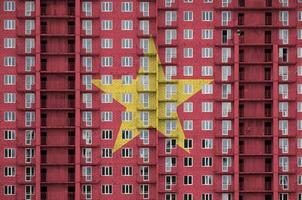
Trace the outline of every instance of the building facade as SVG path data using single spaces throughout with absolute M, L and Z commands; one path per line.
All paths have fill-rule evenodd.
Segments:
M 0 5 L 1 12 L 0 35 L 1 44 L 0 95 L 0 200 L 110 200 L 115 199 L 134 200 L 302 200 L 302 0 L 107 0 L 1 0 Z

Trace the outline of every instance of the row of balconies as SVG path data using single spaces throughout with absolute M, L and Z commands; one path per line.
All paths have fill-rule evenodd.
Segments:
M 41 125 L 42 127 L 57 126 L 70 127 L 75 126 L 75 114 L 74 112 L 62 113 L 59 117 L 62 119 L 55 119 L 53 115 L 52 114 L 52 119 L 48 119 L 47 116 L 47 112 L 42 112 L 41 115 Z M 63 117 L 62 114 L 67 115 L 67 117 Z

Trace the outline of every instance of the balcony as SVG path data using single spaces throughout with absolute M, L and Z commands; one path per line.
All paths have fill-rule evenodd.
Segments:
M 265 190 L 270 190 L 268 191 L 272 190 L 272 177 L 268 176 L 269 177 L 265 177 L 265 185 L 264 186 Z
M 61 5 L 56 5 L 52 3 L 48 3 L 48 4 L 44 2 L 41 3 L 40 10 L 41 17 L 46 17 L 50 18 L 54 17 L 74 17 L 75 15 L 75 7 L 74 2 L 69 2 L 67 7 L 66 7 L 65 2 L 66 1 L 63 1 L 59 3 Z M 61 10 L 56 9 L 56 6 L 61 6 L 67 8 L 66 9 L 67 10 L 59 9 Z
M 75 169 L 73 168 L 69 168 L 68 171 L 68 182 L 74 182 L 75 180 Z
M 57 37 L 55 38 L 41 39 L 40 47 L 41 49 L 41 54 L 46 55 L 51 55 L 62 56 L 71 55 L 75 53 L 75 43 L 74 39 L 68 39 L 60 37 Z
M 41 200 L 47 200 L 47 192 L 41 192 Z
M 68 192 L 68 200 L 74 200 L 75 198 L 75 192 Z
M 75 163 L 75 155 L 68 155 L 68 163 L 72 164 Z

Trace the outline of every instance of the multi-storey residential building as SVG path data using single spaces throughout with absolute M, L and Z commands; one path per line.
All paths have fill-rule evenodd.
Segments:
M 110 200 L 115 199 L 135 200 L 302 200 L 302 0 L 44 0 L 1 0 L 0 5 L 0 42 L 0 64 L 0 200 Z

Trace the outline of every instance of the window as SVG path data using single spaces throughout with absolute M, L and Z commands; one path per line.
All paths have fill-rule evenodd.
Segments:
M 4 188 L 4 195 L 15 195 L 16 191 L 16 186 L 14 185 L 5 185 Z
M 203 102 L 201 103 L 202 111 L 203 112 L 213 112 L 213 102 Z
M 112 150 L 111 148 L 102 148 L 101 151 L 101 157 L 104 158 L 112 158 L 112 153 L 113 155 Z
M 213 12 L 211 11 L 204 11 L 200 13 L 202 14 L 201 15 L 202 21 L 213 21 Z
M 91 199 L 92 193 L 91 195 L 92 191 L 92 186 L 90 185 L 83 185 L 82 188 L 82 193 L 85 197 L 87 199 Z
M 213 48 L 202 48 L 202 53 L 201 57 L 204 58 L 212 58 L 213 56 Z
M 125 31 L 126 30 L 133 30 L 133 21 L 131 20 L 122 20 L 121 23 L 121 30 Z
M 124 176 L 132 176 L 133 174 L 133 168 L 130 166 L 123 166 L 121 169 L 121 175 Z
M 302 138 L 297 138 L 297 147 L 298 149 L 302 149 Z
M 35 57 L 33 56 L 25 56 L 25 71 L 31 71 L 34 66 L 35 68 Z
M 123 184 L 122 187 L 122 194 L 132 194 L 132 185 L 128 184 Z
M 201 142 L 201 148 L 204 149 L 212 149 L 213 147 L 213 139 L 202 139 Z
M 4 151 L 4 158 L 15 158 L 16 156 L 16 149 L 14 148 L 5 148 Z
M 4 30 L 15 30 L 16 26 L 16 24 L 15 20 L 4 20 Z
M 193 12 L 191 11 L 185 11 L 183 12 L 184 20 L 185 21 L 193 21 Z
M 232 140 L 230 139 L 222 139 L 222 152 L 223 154 L 227 154 L 229 149 L 231 149 L 232 144 Z
M 112 187 L 113 186 L 108 184 L 104 184 L 101 186 L 102 190 L 102 194 L 108 194 L 106 195 L 111 194 L 112 194 L 112 189 L 113 191 Z
M 15 85 L 16 83 L 16 76 L 14 75 L 4 75 L 4 85 Z
M 32 126 L 32 125 L 35 120 L 35 112 L 31 112 L 27 111 L 25 113 L 25 126 L 28 127 Z
M 133 79 L 132 75 L 122 75 L 121 80 L 122 78 L 122 84 L 125 85 L 131 85 L 133 80 Z
M 85 49 L 85 53 L 92 53 L 92 39 L 82 39 L 82 48 Z M 87 28 L 86 31 L 88 30 L 89 31 Z M 87 35 L 87 32 L 86 33 Z
M 4 57 L 4 66 L 9 67 L 17 66 L 16 65 L 16 57 L 15 57 L 7 56 L 9 57 Z
M 202 94 L 213 94 L 213 85 L 211 84 L 203 84 L 201 90 Z
M 183 129 L 186 130 L 193 130 L 193 120 L 183 120 Z
M 150 24 L 148 20 L 140 20 L 139 23 L 139 30 L 142 31 L 143 35 L 148 35 L 149 33 L 149 24 Z M 141 3 L 143 3 L 142 1 Z
M 165 14 L 165 25 L 167 26 L 171 26 L 173 22 L 177 20 L 177 12 L 175 11 L 166 11 Z
M 183 35 L 184 33 L 183 38 L 187 40 L 193 39 L 193 30 L 191 29 L 184 29 Z
M 12 111 L 5 111 L 4 114 L 4 121 L 7 122 L 14 122 L 16 119 L 16 113 Z
M 92 2 L 82 2 L 82 10 L 85 14 L 85 16 L 92 16 Z
M 4 93 L 4 103 L 16 103 L 16 93 Z
M 113 57 L 101 57 L 101 66 L 104 67 L 112 67 L 113 65 Z
M 140 133 L 140 138 L 143 142 L 143 144 L 149 144 L 149 131 L 147 130 L 141 130 Z
M 201 196 L 201 200 L 213 200 L 213 195 L 209 193 L 203 193 Z M 230 199 L 226 199 L 222 198 L 222 200 L 232 200 Z
M 142 49 L 143 53 L 149 53 L 150 50 L 149 39 L 140 39 L 140 49 Z
M 133 57 L 121 57 L 121 66 L 124 67 L 132 67 L 133 65 Z
M 124 37 L 121 41 L 121 48 L 125 49 L 129 49 L 133 48 L 133 40 L 128 38 L 125 39 Z
M 112 103 L 113 101 L 112 94 L 110 93 L 102 93 L 101 96 L 101 103 Z
M 183 110 L 184 108 L 184 112 L 193 112 L 193 103 L 191 102 L 184 102 L 183 107 L 184 105 Z
M 300 47 L 298 47 L 297 50 L 297 58 L 302 58 L 302 48 Z
M 113 48 L 113 40 L 109 38 L 105 38 L 101 39 L 101 48 L 105 49 L 109 49 Z
M 102 20 L 101 23 L 101 30 L 112 30 L 113 28 L 113 21 L 111 20 Z
M 25 53 L 33 53 L 32 50 L 34 47 L 35 49 L 35 39 L 31 38 L 25 38 Z
M 133 155 L 133 149 L 131 148 L 122 148 L 121 151 L 121 157 L 124 158 L 131 158 Z
M 289 176 L 287 175 L 280 175 L 279 178 L 279 184 L 282 188 L 283 190 L 287 190 L 289 186 Z
M 201 76 L 213 76 L 213 67 L 211 66 L 202 66 L 201 69 Z
M 4 167 L 4 176 L 7 177 L 14 177 L 16 174 L 16 168 L 12 166 L 8 166 Z
M 132 12 L 133 10 L 133 3 L 131 2 L 122 2 L 121 5 L 121 11 L 124 12 Z
M 15 140 L 16 138 L 16 131 L 14 130 L 4 130 L 4 140 Z
M 83 166 L 82 171 L 82 176 L 86 177 L 85 178 L 85 181 L 92 181 L 92 167 L 90 166 Z
M 122 93 L 121 95 L 122 99 L 121 97 L 123 103 L 130 104 L 133 102 L 132 93 Z
M 113 136 L 112 130 L 105 129 L 107 130 L 102 130 L 101 133 L 101 139 L 104 140 L 111 140 L 112 138 L 112 134 Z
M 191 175 L 187 175 L 185 176 L 184 177 L 184 185 L 192 185 L 193 183 L 193 176 Z
M 183 71 L 184 76 L 193 76 L 193 66 L 184 66 Z
M 297 11 L 297 19 L 298 21 L 302 21 L 302 11 Z
M 15 11 L 15 5 L 16 7 L 15 2 L 15 1 L 4 1 L 4 11 Z
M 297 29 L 297 39 L 300 40 L 302 39 L 302 29 Z
M 204 185 L 212 185 L 213 183 L 213 177 L 210 175 L 205 175 L 201 176 L 201 184 Z
M 188 149 L 192 149 L 193 147 L 193 139 L 184 139 L 184 148 Z
M 193 48 L 184 48 L 184 58 L 193 58 Z
M 143 16 L 149 16 L 149 2 L 140 2 L 140 12 L 144 13 L 143 14 Z
M 133 112 L 128 111 L 125 111 L 121 112 L 121 120 L 124 121 L 131 121 L 133 118 Z
M 84 122 L 86 126 L 92 126 L 92 112 L 88 111 L 84 111 L 83 113 L 82 111 L 82 122 Z
M 85 142 L 86 145 L 91 145 L 92 143 L 92 130 L 82 130 L 82 138 Z
M 209 131 L 213 130 L 213 121 L 211 120 L 201 120 L 201 130 L 205 131 Z
M 169 29 L 165 30 L 165 44 L 172 44 L 172 41 L 177 39 L 177 33 L 176 29 Z M 184 38 L 186 37 L 184 34 Z M 171 49 L 170 51 L 172 51 Z
M 282 24 L 284 26 L 288 26 L 289 24 L 289 15 L 288 11 L 279 11 L 279 20 Z
M 228 62 L 228 59 L 231 58 L 231 48 L 222 48 L 221 51 L 221 62 Z
M 193 157 L 184 157 L 184 167 L 192 167 L 193 165 Z
M 213 29 L 202 29 L 201 34 L 201 38 L 205 40 L 208 40 L 213 39 Z
M 228 135 L 228 133 L 231 129 L 232 131 L 232 121 L 230 120 L 222 120 L 222 135 Z
M 111 2 L 101 2 L 101 11 L 104 12 L 112 12 L 113 10 L 113 3 Z
M 109 111 L 104 111 L 102 112 L 101 113 L 101 120 L 105 122 L 107 122 L 112 121 L 113 117 L 113 113 Z
M 145 163 L 149 163 L 149 148 L 140 148 L 139 151 L 139 157 L 142 158 L 144 164 Z
M 14 38 L 4 38 L 4 48 L 15 48 L 16 46 L 16 39 Z
M 282 41 L 282 44 L 288 44 L 289 35 L 289 31 L 286 29 L 280 29 L 279 32 L 279 39 L 283 40 Z
M 35 47 L 35 39 L 33 38 L 25 38 L 25 53 L 33 53 L 32 51 Z M 13 48 L 15 48 L 14 46 Z
M 183 200 L 193 200 L 193 194 L 191 194 L 185 193 L 183 197 Z
M 112 85 L 112 78 L 113 80 L 112 75 L 101 75 L 101 80 L 103 85 Z
M 222 14 L 222 18 L 221 25 L 224 26 L 228 26 L 228 25 L 231 20 L 231 12 L 229 11 L 222 11 L 221 16 Z
M 201 162 L 201 166 L 204 167 L 212 167 L 213 163 L 213 158 L 211 157 L 202 157 Z
M 34 194 L 34 185 L 25 185 L 25 200 L 29 200 L 32 199 L 32 198 Z
M 167 63 L 171 63 L 175 57 L 176 59 L 177 57 L 177 49 L 175 48 L 166 48 L 165 51 L 165 62 Z
M 104 176 L 112 176 L 113 174 L 113 168 L 110 166 L 102 166 L 101 169 L 101 175 Z
M 30 35 L 32 32 L 33 29 L 34 31 L 35 25 L 35 20 L 25 20 L 25 33 L 26 35 Z
M 82 85 L 84 85 L 86 90 L 91 90 L 92 88 L 92 75 L 83 75 L 82 78 Z M 103 85 L 103 82 L 102 83 Z
M 233 166 L 232 165 L 232 157 L 222 157 L 222 171 L 224 172 L 228 172 L 229 167 Z

